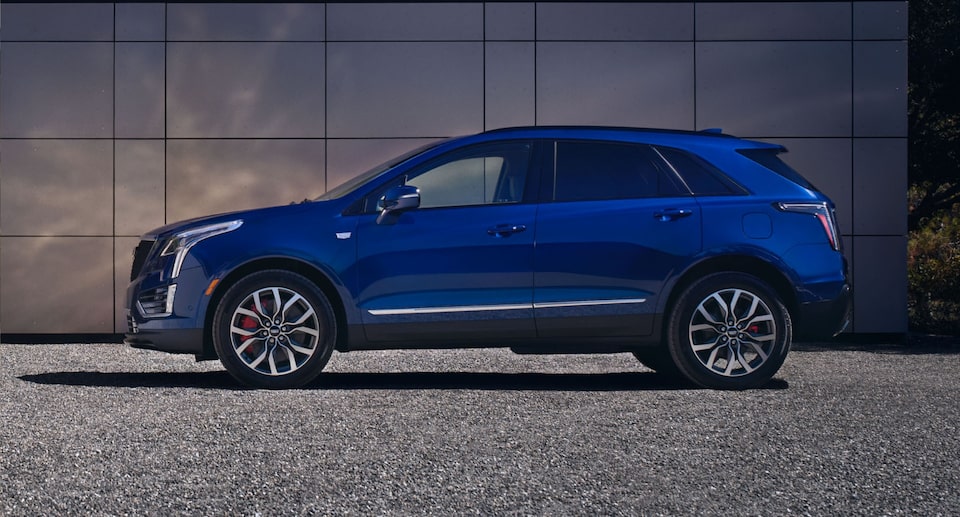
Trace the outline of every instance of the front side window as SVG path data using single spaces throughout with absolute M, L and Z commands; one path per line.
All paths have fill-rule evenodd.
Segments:
M 475 147 L 464 151 L 457 151 L 407 175 L 405 184 L 417 187 L 420 191 L 422 208 L 457 207 L 519 202 L 523 199 L 532 146 L 529 142 L 508 142 Z
M 555 143 L 555 155 L 553 200 L 558 201 L 579 201 L 663 197 L 684 195 L 682 191 L 663 169 L 662 161 L 650 147 L 642 144 L 583 141 L 560 141 Z

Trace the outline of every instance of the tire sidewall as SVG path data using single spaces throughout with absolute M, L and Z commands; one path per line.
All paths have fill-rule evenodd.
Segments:
M 675 363 L 669 351 L 661 346 L 656 348 L 648 348 L 634 351 L 633 355 L 643 366 L 653 371 L 662 376 L 672 379 L 685 379 L 685 375 L 680 372 Z
M 789 351 L 792 340 L 792 324 L 789 312 L 779 296 L 765 283 L 754 276 L 743 273 L 716 273 L 705 277 L 691 284 L 676 301 L 670 315 L 667 340 L 670 354 L 678 368 L 685 376 L 695 383 L 708 388 L 737 390 L 759 387 L 767 383 L 781 367 Z M 766 304 L 774 318 L 777 333 L 773 348 L 767 360 L 755 371 L 740 377 L 728 377 L 715 373 L 702 364 L 692 349 L 689 336 L 688 327 L 694 312 L 700 303 L 708 296 L 717 291 L 734 288 L 745 290 L 758 297 Z
M 313 282 L 298 274 L 281 270 L 265 270 L 245 277 L 229 288 L 217 306 L 213 322 L 213 342 L 215 350 L 222 364 L 232 376 L 245 385 L 256 388 L 279 389 L 300 387 L 316 378 L 325 366 L 331 355 L 337 339 L 336 319 L 331 304 L 323 293 Z M 313 308 L 322 329 L 314 354 L 297 370 L 289 374 L 277 376 L 264 375 L 251 369 L 237 356 L 231 341 L 231 325 L 234 312 L 247 297 L 258 290 L 270 287 L 281 287 L 295 292 L 304 298 Z

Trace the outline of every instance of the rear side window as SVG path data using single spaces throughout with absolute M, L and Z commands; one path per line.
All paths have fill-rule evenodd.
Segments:
M 785 178 L 807 189 L 815 191 L 820 191 L 816 187 L 800 174 L 784 162 L 777 155 L 782 151 L 779 149 L 738 149 L 737 152 Z
M 642 198 L 683 195 L 678 187 L 658 165 L 659 158 L 649 146 L 629 143 L 560 141 L 555 144 L 554 184 L 553 197 L 554 201 L 577 201 Z
M 736 195 L 746 194 L 745 190 L 712 165 L 695 155 L 675 149 L 658 147 L 657 149 L 674 168 L 694 195 L 701 196 Z

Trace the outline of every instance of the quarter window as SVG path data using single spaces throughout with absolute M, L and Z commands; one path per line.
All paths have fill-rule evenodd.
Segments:
M 785 152 L 785 148 L 781 149 L 760 148 L 758 149 L 738 149 L 737 152 L 742 155 L 804 188 L 814 191 L 820 191 L 799 173 L 793 169 L 778 157 L 779 152 Z
M 657 149 L 674 168 L 694 195 L 701 196 L 732 195 L 745 193 L 745 191 L 713 166 L 702 159 L 689 153 L 675 149 L 658 147 Z
M 629 143 L 560 141 L 556 142 L 553 199 L 557 201 L 575 201 L 644 198 L 682 195 L 682 191 L 664 172 L 660 166 L 661 160 L 649 146 Z

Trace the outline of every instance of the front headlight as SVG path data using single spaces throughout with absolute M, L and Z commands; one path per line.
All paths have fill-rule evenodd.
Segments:
M 175 255 L 174 262 L 171 274 L 171 278 L 178 278 L 185 258 L 190 249 L 198 243 L 208 238 L 234 231 L 242 225 L 243 220 L 232 221 L 208 225 L 178 233 L 169 238 L 163 248 L 160 255 L 163 256 Z

